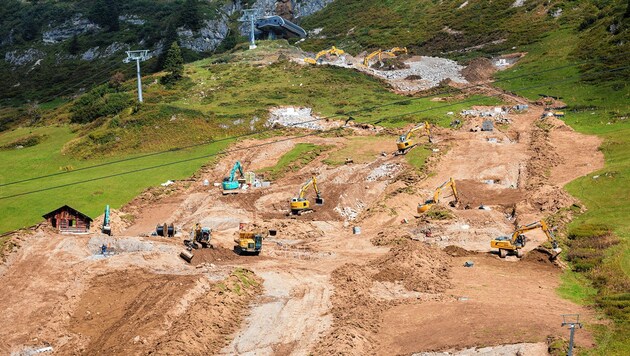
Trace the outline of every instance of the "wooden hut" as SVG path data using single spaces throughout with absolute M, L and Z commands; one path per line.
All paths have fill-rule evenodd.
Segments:
M 90 225 L 93 220 L 92 218 L 67 205 L 65 205 L 48 213 L 43 216 L 52 228 L 61 233 L 86 233 L 90 230 Z

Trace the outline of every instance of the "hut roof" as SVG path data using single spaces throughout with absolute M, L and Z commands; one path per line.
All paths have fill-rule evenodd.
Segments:
M 93 219 L 77 210 L 67 205 L 58 208 L 44 215 L 43 214 L 43 218 L 48 219 L 48 218 L 53 216 L 58 212 L 62 210 L 67 210 L 72 211 L 76 215 L 85 219 L 91 222 Z

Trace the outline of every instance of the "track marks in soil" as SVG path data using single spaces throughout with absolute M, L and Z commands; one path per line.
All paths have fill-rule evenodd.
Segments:
M 314 271 L 296 268 L 290 270 L 278 271 L 257 271 L 258 275 L 264 278 L 264 293 L 258 304 L 253 307 L 244 327 L 229 345 L 222 350 L 221 354 L 230 355 L 236 354 L 247 355 L 269 355 L 279 353 L 288 353 L 307 354 L 310 346 L 330 324 L 330 316 L 326 315 L 330 304 L 329 300 L 331 292 L 327 276 Z

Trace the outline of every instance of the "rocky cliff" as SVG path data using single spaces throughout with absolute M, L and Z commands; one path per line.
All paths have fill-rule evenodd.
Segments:
M 0 38 L 0 48 L 4 49 L 3 58 L 8 64 L 14 67 L 29 65 L 49 56 L 55 58 L 55 62 L 70 60 L 92 61 L 96 59 L 110 57 L 130 48 L 149 47 L 151 57 L 159 54 L 165 46 L 164 38 L 157 40 L 150 46 L 145 45 L 151 41 L 140 36 L 134 43 L 129 41 L 111 41 L 107 44 L 107 39 L 113 36 L 83 13 L 78 12 L 68 19 L 50 21 L 43 26 L 38 40 L 31 42 L 32 47 L 14 46 L 14 30 Z M 198 53 L 208 53 L 214 51 L 228 35 L 231 27 L 238 18 L 243 6 L 242 1 L 234 0 L 217 8 L 212 18 L 203 20 L 199 29 L 195 30 L 183 26 L 176 29 L 177 37 L 183 47 Z M 251 7 L 256 9 L 259 16 L 278 15 L 293 21 L 317 12 L 334 0 L 256 0 Z M 121 13 L 117 19 L 125 26 L 119 31 L 134 31 L 142 34 L 147 20 L 141 13 Z M 80 53 L 61 53 L 73 38 L 87 37 L 97 41 L 99 45 L 81 49 Z M 242 22 L 237 25 L 241 35 L 249 36 L 249 26 Z

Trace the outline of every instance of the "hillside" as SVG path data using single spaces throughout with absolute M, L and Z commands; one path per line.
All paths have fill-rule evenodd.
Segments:
M 122 1 L 118 0 L 76 0 L 58 1 L 54 0 L 30 1 L 8 0 L 0 3 L 0 72 L 11 84 L 0 89 L 0 97 L 4 103 L 17 104 L 27 101 L 42 103 L 82 92 L 94 85 L 106 82 L 116 70 L 133 77 L 135 69 L 132 65 L 122 63 L 127 50 L 145 49 L 149 51 L 149 60 L 143 63 L 143 71 L 148 74 L 161 70 L 163 66 L 165 50 L 174 41 L 178 41 L 182 48 L 185 61 L 189 62 L 232 48 L 248 34 L 248 27 L 238 21 L 242 9 L 253 7 L 263 14 L 275 13 L 277 7 L 275 1 L 177 0 L 145 1 L 141 0 Z M 326 5 L 327 1 L 303 1 L 288 8 L 293 16 L 302 17 L 317 11 Z
M 532 352 L 566 347 L 560 313 L 582 312 L 587 327 L 579 332 L 580 353 L 621 356 L 629 351 L 630 225 L 630 1 L 9 1 L 0 5 L 1 68 L 11 83 L 0 96 L 13 104 L 0 108 L 0 158 L 12 167 L 0 173 L 0 234 L 42 222 L 42 214 L 68 203 L 96 220 L 89 238 L 54 239 L 57 235 L 46 226 L 0 235 L 4 292 L 16 306 L 14 315 L 25 321 L 3 335 L 0 352 L 17 351 L 36 346 L 26 339 L 33 319 L 27 301 L 38 297 L 32 286 L 10 276 L 25 273 L 32 258 L 42 271 L 38 284 L 47 278 L 70 278 L 55 288 L 49 301 L 37 301 L 41 310 L 53 310 L 71 277 L 60 277 L 65 269 L 85 283 L 70 288 L 74 302 L 42 319 L 41 339 L 64 351 L 100 351 L 104 344 L 124 352 L 181 352 L 177 342 L 159 331 L 164 320 L 132 302 L 138 290 L 124 282 L 124 311 L 105 323 L 123 323 L 126 326 L 101 343 L 89 332 L 95 323 L 84 316 L 101 292 L 115 300 L 101 275 L 134 267 L 143 270 L 125 277 L 153 292 L 156 283 L 149 282 L 154 274 L 166 273 L 163 282 L 185 283 L 185 290 L 168 288 L 163 296 L 180 304 L 163 306 L 171 333 L 190 341 L 189 326 L 229 325 L 195 345 L 199 352 L 349 353 L 351 354 L 461 350 L 490 345 L 496 352 Z M 294 19 L 310 32 L 306 41 L 263 40 L 251 51 L 240 32 L 237 19 L 243 7 L 279 10 L 277 4 L 291 3 Z M 522 224 L 545 219 L 555 228 L 564 250 L 559 264 L 552 264 L 536 246 L 549 247 L 542 232 L 529 232 L 526 258 L 504 261 L 489 249 L 488 241 Z M 184 264 L 178 257 L 182 237 L 196 222 L 212 226 L 219 249 L 198 253 L 198 269 Z M 240 221 L 280 234 L 267 240 L 260 261 L 256 256 L 238 257 L 230 251 Z M 317 175 L 326 203 L 311 214 L 289 220 L 287 203 L 308 178 Z M 218 185 L 237 159 L 271 185 L 222 196 Z M 202 290 L 231 300 L 221 310 L 249 309 L 251 318 L 212 316 L 177 319 L 186 308 L 200 308 Z M 436 187 L 453 176 L 463 201 L 456 207 L 440 204 L 424 215 L 417 215 L 417 204 L 432 196 Z M 167 82 L 158 62 L 163 44 L 176 37 L 183 49 L 183 78 Z M 141 42 L 152 49 L 153 58 L 143 64 L 144 103 L 137 103 L 134 65 L 122 63 L 118 55 Z M 417 135 L 418 146 L 402 157 L 393 155 L 396 139 L 417 124 L 427 122 L 432 128 L 431 141 Z M 496 295 L 520 301 L 524 308 L 521 319 L 496 316 Z M 113 240 L 97 233 L 105 204 L 115 209 L 115 237 Z M 371 50 L 407 46 L 408 53 L 362 65 Z M 148 236 L 158 223 L 173 222 L 181 235 L 171 240 Z M 343 56 L 323 56 L 317 66 L 303 60 L 332 45 L 347 51 Z M 119 254 L 99 264 L 93 250 L 114 244 Z M 455 323 L 465 313 L 465 327 L 518 332 L 472 333 L 461 339 L 461 324 Z M 262 283 L 266 288 L 259 305 L 243 298 Z M 269 332 L 256 343 L 241 336 L 263 328 Z M 477 132 L 486 119 L 494 121 L 494 132 Z M 68 260 L 58 263 L 45 257 L 50 249 Z M 284 305 L 276 320 L 268 320 L 277 303 Z M 304 315 L 304 324 L 294 324 L 292 315 Z M 557 117 L 544 116 L 548 111 L 563 112 Z M 8 64 L 31 56 L 23 65 Z M 362 227 L 362 235 L 353 234 L 352 227 Z M 138 342 L 134 328 L 143 325 Z M 471 259 L 474 268 L 461 267 Z M 87 72 L 79 78 L 68 73 Z

